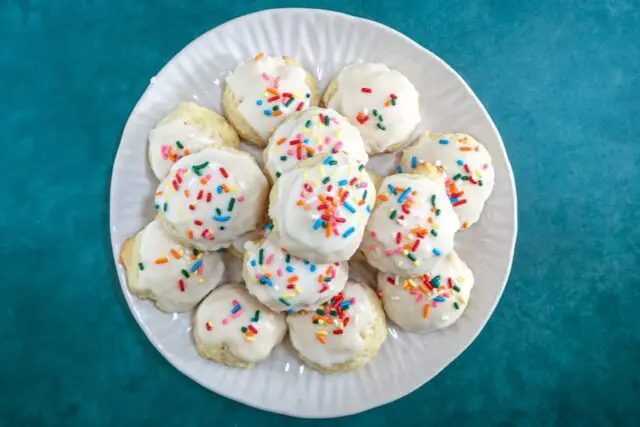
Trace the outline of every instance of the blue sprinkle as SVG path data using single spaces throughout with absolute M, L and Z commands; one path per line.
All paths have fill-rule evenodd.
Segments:
M 310 267 L 310 271 L 313 272 L 315 272 L 317 268 L 316 265 L 312 264 Z
M 254 267 L 258 264 L 257 263 L 255 259 L 253 260 L 251 260 L 250 263 L 252 267 Z
M 273 225 L 272 223 L 268 223 L 263 226 L 264 231 L 265 230 L 271 230 L 273 229 Z
M 343 234 L 343 238 L 348 238 L 355 230 L 355 228 L 353 227 L 351 227 Z
M 272 111 L 267 109 L 263 111 L 264 115 L 269 116 L 273 115 L 272 114 Z
M 417 166 L 417 158 L 416 156 L 412 156 L 411 162 L 411 166 L 414 170 Z
M 348 184 L 348 180 L 344 179 L 342 181 L 341 179 L 338 183 L 339 186 L 344 186 Z
M 203 263 L 202 259 L 200 259 L 193 264 L 191 268 L 191 272 L 195 272 L 202 264 Z
M 231 218 L 231 216 L 224 216 L 217 215 L 212 217 L 212 219 L 219 222 L 226 222 L 230 220 Z
M 345 201 L 343 204 L 351 213 L 356 213 L 356 210 L 352 205 Z
M 307 144 L 308 146 L 309 142 L 309 139 L 307 138 L 308 139 L 304 139 L 304 144 Z
M 434 255 L 439 256 L 441 255 L 441 251 L 439 249 L 435 248 L 433 248 L 432 251 Z
M 371 213 L 371 209 L 370 205 L 367 205 L 366 208 L 367 212 L 370 213 Z
M 445 145 L 449 144 L 449 141 L 445 139 L 440 139 L 439 142 L 439 144 Z
M 227 248 L 220 248 L 218 249 L 214 252 L 221 253 L 225 253 L 227 250 Z
M 220 184 L 217 188 L 217 193 L 220 194 L 223 192 L 223 188 Z
M 322 225 L 324 221 L 321 219 L 317 219 L 313 226 L 314 231 L 315 230 L 318 230 Z
M 398 201 L 399 203 L 403 203 L 409 195 L 412 189 L 413 188 L 409 187 L 399 196 Z
M 401 166 L 399 164 L 396 169 L 396 172 L 399 173 L 403 173 L 403 170 Z
M 263 101 L 261 100 L 257 100 L 256 103 L 258 106 L 262 105 L 263 103 Z
M 388 184 L 388 187 L 392 194 L 397 195 L 396 189 L 394 188 L 396 187 L 391 184 Z
M 450 198 L 450 202 L 453 203 L 457 202 L 458 200 L 459 202 L 459 198 L 457 197 L 453 197 L 455 198 Z
M 287 265 L 286 270 L 286 271 L 290 273 L 294 272 L 294 267 L 290 265 Z
M 457 160 L 457 161 L 456 163 L 461 166 L 465 164 L 464 163 L 463 160 Z
M 332 156 L 328 156 L 323 162 L 324 164 L 328 164 L 333 161 L 333 157 Z
M 232 309 L 231 311 L 233 315 L 234 314 L 237 312 L 241 309 L 241 305 L 239 304 L 237 305 L 235 305 Z
M 437 302 L 446 302 L 446 299 L 443 297 L 439 295 L 434 298 L 434 300 Z
M 267 277 L 268 276 L 263 275 L 260 280 L 263 283 L 271 287 L 273 287 L 273 283 L 272 280 Z
M 303 261 L 304 265 L 308 265 L 311 263 L 307 260 Z

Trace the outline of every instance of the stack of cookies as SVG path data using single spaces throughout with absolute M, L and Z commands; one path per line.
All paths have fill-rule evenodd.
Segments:
M 152 300 L 165 313 L 193 311 L 193 340 L 201 356 L 231 366 L 248 368 L 266 358 L 287 336 L 302 362 L 321 372 L 340 372 L 360 368 L 374 357 L 387 337 L 387 314 L 399 327 L 411 332 L 425 332 L 446 327 L 458 319 L 467 306 L 474 281 L 472 272 L 454 252 L 454 236 L 477 221 L 493 187 L 494 173 L 488 151 L 471 136 L 460 134 L 426 134 L 402 151 L 397 173 L 382 178 L 366 167 L 370 156 L 402 150 L 421 119 L 418 93 L 405 75 L 382 64 L 356 64 L 345 67 L 331 82 L 321 99 L 314 77 L 292 58 L 260 55 L 240 65 L 228 76 L 222 102 L 224 115 L 187 101 L 160 121 L 149 133 L 149 164 L 160 183 L 155 194 L 156 219 L 123 245 L 121 259 L 126 268 L 128 288 L 135 296 Z M 349 280 L 349 262 L 366 262 L 378 271 L 377 284 Z M 225 265 L 229 256 L 241 257 L 243 283 L 227 283 Z M 239 138 L 264 150 L 258 161 L 244 150 Z

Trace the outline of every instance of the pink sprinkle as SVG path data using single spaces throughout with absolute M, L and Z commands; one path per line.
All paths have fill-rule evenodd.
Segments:
M 270 265 L 273 262 L 274 256 L 275 255 L 271 254 L 267 257 L 266 261 L 266 265 Z
M 279 87 L 280 76 L 276 77 L 276 78 L 274 82 L 274 88 L 276 89 L 280 88 Z
M 377 246 L 375 245 L 371 245 L 370 248 L 372 251 L 376 251 L 377 250 Z
M 343 146 L 344 145 L 342 141 L 340 141 L 335 144 L 334 149 L 336 152 L 341 150 L 341 149 Z
M 296 152 L 292 149 L 288 149 L 286 152 L 289 156 L 293 156 L 295 153 Z
M 326 136 L 325 139 L 325 143 L 328 144 L 331 142 L 331 138 L 328 136 Z
M 228 319 L 226 318 L 222 320 L 223 325 L 227 325 L 228 323 Z
M 238 310 L 235 314 L 234 312 L 231 317 L 234 319 L 235 319 L 241 315 L 243 311 L 243 309 Z
M 375 238 L 377 237 L 377 233 L 375 231 L 371 231 L 371 236 Z
M 207 174 L 206 176 L 205 174 L 205 178 L 208 180 L 211 180 L 212 179 L 212 175 L 211 174 Z
M 398 254 L 402 254 L 403 250 L 403 248 L 401 247 L 399 247 L 394 251 Z
M 339 232 L 337 227 L 335 227 L 331 230 L 333 230 L 333 234 L 337 236 L 340 236 L 340 232 Z
M 438 306 L 438 302 L 434 300 L 433 299 L 432 304 L 433 308 L 437 308 Z
M 416 297 L 416 302 L 420 303 L 424 298 L 424 295 L 422 294 L 418 294 L 417 299 Z
M 393 250 L 387 250 L 385 251 L 385 255 L 389 256 L 393 255 L 396 251 L 392 249 Z
M 262 76 L 265 81 L 269 81 L 269 77 L 265 71 L 264 73 L 263 71 Z
M 324 150 L 324 146 L 322 145 L 321 145 L 317 147 L 318 151 L 322 152 Z
M 474 151 L 478 152 L 479 150 L 479 146 L 476 146 L 474 149 Z
M 237 199 L 238 202 L 243 202 L 245 199 L 245 197 L 243 196 L 238 196 Z
M 488 168 L 488 164 L 485 164 L 481 167 L 485 170 Z
M 359 188 L 366 188 L 368 187 L 368 183 L 364 182 L 362 182 L 359 184 Z
M 284 273 L 282 268 L 278 268 L 277 271 L 277 275 L 280 277 L 282 277 Z
M 161 148 L 161 153 L 164 159 L 167 159 L 169 155 L 171 148 L 169 145 L 163 145 Z

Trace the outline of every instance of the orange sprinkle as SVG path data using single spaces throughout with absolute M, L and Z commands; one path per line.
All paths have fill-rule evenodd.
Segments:
M 294 283 L 298 281 L 299 279 L 299 277 L 297 276 L 293 276 L 288 279 L 289 284 L 290 283 Z
M 388 201 L 388 195 L 384 194 L 380 194 L 379 196 L 378 194 L 378 199 L 381 201 L 385 202 Z
M 473 149 L 470 147 L 465 146 L 463 147 L 459 147 L 459 150 L 462 151 L 470 151 Z
M 175 249 L 171 249 L 170 252 L 173 257 L 180 260 L 181 256 Z
M 311 147 L 307 145 L 304 145 L 304 146 L 309 153 L 313 154 L 317 151 Z
M 433 224 L 433 219 L 434 218 L 430 217 L 429 216 L 428 221 L 430 224 Z
M 358 202 L 358 206 L 359 205 L 361 206 L 365 204 L 365 200 L 361 200 Z
M 331 227 L 331 222 L 329 222 L 327 223 L 326 234 L 325 232 L 326 236 L 327 237 L 331 237 L 331 233 L 332 229 L 331 231 L 332 225 Z
M 184 192 L 185 197 L 190 197 L 190 191 L 187 189 L 185 189 Z
M 327 342 L 327 341 L 324 335 L 320 334 L 317 334 L 317 338 L 322 344 L 326 344 Z
M 192 153 L 190 151 L 189 149 L 185 149 L 184 151 L 184 155 L 186 156 Z
M 277 141 L 277 145 L 281 145 L 286 142 L 286 138 L 281 138 Z
M 279 96 L 281 95 L 279 91 L 277 89 L 273 88 L 269 87 L 271 88 L 267 88 L 267 92 L 271 93 L 271 94 Z
M 168 258 L 164 257 L 156 259 L 155 263 L 158 264 L 164 264 L 168 262 Z
M 298 200 L 296 203 L 297 206 L 302 206 L 306 203 L 302 200 Z
M 261 52 L 257 54 L 254 59 L 257 61 L 258 61 L 264 57 L 264 52 Z
M 201 184 L 206 185 L 208 182 L 208 180 L 204 177 L 200 179 Z
M 322 283 L 324 281 L 324 277 L 323 275 L 319 275 L 318 280 L 318 282 Z
M 274 117 L 281 116 L 283 114 L 281 110 L 276 110 L 278 111 L 274 111 L 272 114 L 272 116 L 276 116 Z
M 387 100 L 384 105 L 387 107 L 389 107 L 391 104 L 392 103 L 388 100 Z
M 159 196 L 163 194 L 163 191 L 159 191 L 154 194 L 157 196 Z
M 188 230 L 188 231 L 187 235 L 189 239 L 193 239 L 194 235 L 192 230 Z
M 462 226 L 463 229 L 465 229 L 469 227 L 469 223 L 465 221 Z
M 308 211 L 312 209 L 310 205 L 305 205 L 304 208 L 305 211 Z
M 222 189 L 226 192 L 224 193 L 228 193 L 230 191 L 228 186 L 226 184 L 223 184 L 221 185 Z
M 429 314 L 430 308 L 429 304 L 425 304 L 423 312 L 423 318 L 428 318 Z

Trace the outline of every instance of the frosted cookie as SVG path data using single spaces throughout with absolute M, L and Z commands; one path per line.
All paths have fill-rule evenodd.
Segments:
M 314 309 L 322 302 L 327 300 L 343 290 L 348 277 L 348 261 L 324 264 L 316 264 L 292 255 L 281 247 L 277 233 L 270 233 L 267 237 L 256 242 L 247 242 L 243 268 L 243 277 L 250 293 L 272 310 L 279 311 L 297 312 L 303 309 Z
M 245 246 L 250 242 L 259 240 L 267 236 L 274 226 L 269 222 L 261 221 L 257 226 L 255 230 L 251 231 L 240 236 L 234 240 L 229 248 L 229 252 L 236 257 L 240 259 L 243 259 L 246 252 Z
M 474 284 L 474 277 L 471 271 L 454 251 L 440 260 L 428 274 L 415 277 L 402 277 L 381 272 L 378 276 L 378 290 L 381 295 L 385 311 L 394 322 L 407 331 L 416 332 L 425 332 L 447 327 L 456 321 L 463 313 L 468 303 L 471 290 Z
M 285 119 L 293 113 L 302 111 L 318 104 L 319 96 L 315 79 L 293 59 L 279 56 L 266 56 L 261 53 L 253 60 L 240 64 L 226 79 L 226 85 L 223 97 L 223 107 L 225 115 L 229 121 L 236 129 L 242 138 L 256 145 L 263 147 L 274 129 Z
M 313 157 L 318 154 L 344 152 L 363 164 L 368 163 L 368 156 L 362 139 L 358 130 L 344 117 L 332 110 L 320 108 L 312 108 L 292 115 L 276 128 L 264 152 L 264 159 L 265 169 L 271 178 L 275 180 L 283 173 L 292 169 L 301 161 Z
M 382 182 L 377 202 L 367 226 L 362 245 L 362 249 L 369 264 L 382 271 L 397 274 L 411 276 L 427 273 L 441 257 L 451 252 L 454 246 L 454 236 L 460 225 L 447 196 L 443 184 L 444 177 L 441 170 L 429 164 L 423 164 L 411 174 L 397 174 L 386 177 Z
M 334 373 L 356 369 L 368 363 L 377 353 L 387 336 L 386 321 L 384 312 L 377 296 L 369 287 L 353 282 L 348 282 L 342 292 L 320 306 L 317 310 L 288 316 L 287 320 L 292 344 L 305 364 L 325 373 Z
M 239 139 L 235 130 L 222 116 L 213 111 L 192 102 L 184 102 L 175 110 L 161 120 L 149 134 L 149 142 L 148 155 L 151 167 L 157 178 L 161 180 L 165 177 L 174 163 L 181 158 L 192 153 L 198 152 L 206 148 L 221 146 L 226 146 L 238 149 Z
M 358 128 L 367 146 L 367 151 L 371 154 L 396 151 L 406 142 L 421 119 L 418 100 L 419 94 L 411 82 L 399 71 L 390 69 L 385 65 L 377 63 L 347 65 L 331 82 L 323 97 L 323 104 L 345 116 Z
M 330 263 L 349 259 L 358 248 L 375 198 L 376 191 L 363 165 L 341 152 L 333 155 L 326 155 L 302 162 L 298 167 L 282 175 L 275 183 L 270 195 L 269 215 L 273 221 L 275 231 L 279 232 L 281 246 L 292 254 L 315 263 Z
M 286 332 L 286 323 L 283 315 L 272 312 L 249 294 L 243 284 L 231 284 L 219 287 L 203 300 L 196 310 L 192 331 L 197 350 L 201 356 L 226 365 L 244 368 L 250 368 L 256 363 L 268 357 L 274 347 L 280 344 Z
M 424 162 L 429 162 L 443 166 L 447 174 L 446 189 L 455 210 L 460 219 L 462 229 L 467 228 L 478 221 L 485 203 L 492 191 L 495 179 L 495 174 L 490 155 L 484 146 L 471 136 L 459 133 L 433 134 L 426 133 L 403 152 L 400 164 L 406 173 Z
M 256 225 L 263 216 L 268 190 L 267 180 L 253 158 L 247 153 L 227 148 L 210 148 L 183 158 L 173 165 L 168 176 L 160 183 L 155 198 L 155 206 L 159 213 L 159 218 L 168 234 L 186 245 L 205 250 L 214 250 L 230 246 L 235 238 L 255 229 Z
M 184 247 L 170 239 L 163 230 L 159 222 L 154 220 L 135 236 L 124 243 L 120 257 L 127 273 L 127 284 L 131 293 L 139 298 L 154 300 L 158 308 L 167 312 L 182 312 L 190 310 L 212 290 L 220 284 L 224 271 L 224 264 L 218 254 Z

